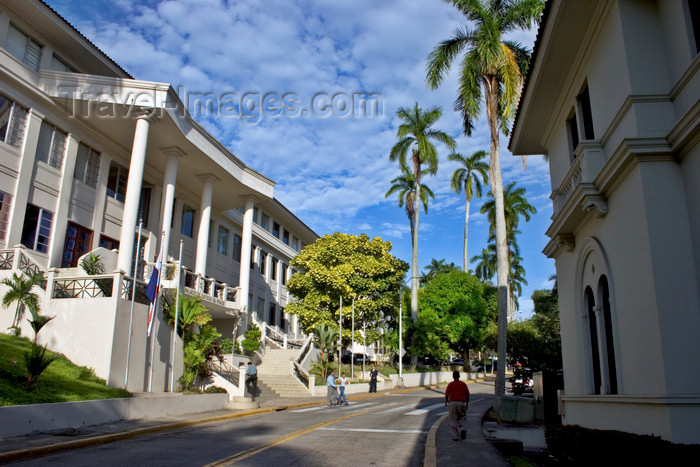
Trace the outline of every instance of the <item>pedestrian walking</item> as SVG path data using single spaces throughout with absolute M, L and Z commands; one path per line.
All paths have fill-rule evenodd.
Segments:
M 336 381 L 339 390 L 339 394 L 337 400 L 338 405 L 341 405 L 342 402 L 345 405 L 349 405 L 346 398 L 345 393 L 346 386 L 349 382 L 346 376 L 346 373 L 343 372 L 340 378 L 339 377 Z
M 254 400 L 256 394 L 257 388 L 257 378 L 258 380 L 257 372 L 257 368 L 251 363 L 253 362 L 248 362 L 248 366 L 246 370 L 246 379 L 245 381 L 246 387 L 251 395 L 253 400 Z
M 376 369 L 376 365 L 372 365 L 372 369 L 370 372 L 370 374 L 369 393 L 376 393 L 377 391 L 377 386 L 378 370 Z
M 327 378 L 327 400 L 328 406 L 335 406 L 338 396 L 337 385 L 335 375 L 335 371 L 331 371 L 330 375 Z
M 448 384 L 445 393 L 445 404 L 449 409 L 449 423 L 453 441 L 458 441 L 466 438 L 466 414 L 468 406 L 470 394 L 466 384 L 459 380 L 460 376 L 459 371 L 453 371 L 453 381 Z

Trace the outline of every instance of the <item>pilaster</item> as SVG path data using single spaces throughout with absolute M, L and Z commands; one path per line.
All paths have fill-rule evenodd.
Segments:
M 17 178 L 13 200 L 13 206 L 8 221 L 8 231 L 6 245 L 16 245 L 20 243 L 21 239 L 26 209 L 29 199 L 29 194 L 33 179 L 35 156 L 37 147 L 40 128 L 44 116 L 32 109 L 29 113 Z
M 63 255 L 63 247 L 65 242 L 65 238 L 72 194 L 73 178 L 76 162 L 79 142 L 71 135 L 69 135 L 63 163 L 59 192 L 55 212 L 54 231 L 49 252 L 49 267 L 61 267 L 61 259 Z

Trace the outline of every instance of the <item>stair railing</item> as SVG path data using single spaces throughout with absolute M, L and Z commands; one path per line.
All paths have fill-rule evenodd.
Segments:
M 303 363 L 310 351 L 313 345 L 313 333 L 311 333 L 305 341 L 296 357 L 293 361 L 293 372 L 295 376 L 301 383 L 305 385 L 312 395 L 314 394 L 315 382 L 315 375 L 311 374 L 303 368 Z
M 278 332 L 268 324 L 264 323 L 265 333 L 266 342 L 269 341 L 274 343 L 278 345 L 283 348 L 286 348 L 286 344 L 287 342 L 286 337 Z

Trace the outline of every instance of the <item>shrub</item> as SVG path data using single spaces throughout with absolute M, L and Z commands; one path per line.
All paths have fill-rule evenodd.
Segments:
M 244 351 L 253 352 L 259 349 L 260 345 L 260 339 L 262 334 L 259 328 L 255 323 L 251 323 L 248 328 L 244 335 L 244 338 L 241 344 Z
M 24 352 L 25 367 L 26 366 L 28 372 L 27 391 L 33 391 L 36 386 L 39 377 L 44 370 L 52 363 L 63 356 L 59 353 L 52 353 L 47 350 L 46 346 L 43 347 L 33 344 L 31 352 Z

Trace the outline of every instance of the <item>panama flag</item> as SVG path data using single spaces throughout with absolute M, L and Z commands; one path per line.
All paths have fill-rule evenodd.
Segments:
M 147 334 L 150 336 L 153 324 L 153 321 L 157 299 L 159 293 L 160 283 L 160 278 L 162 266 L 162 245 L 150 279 L 145 292 L 151 303 L 149 308 Z

